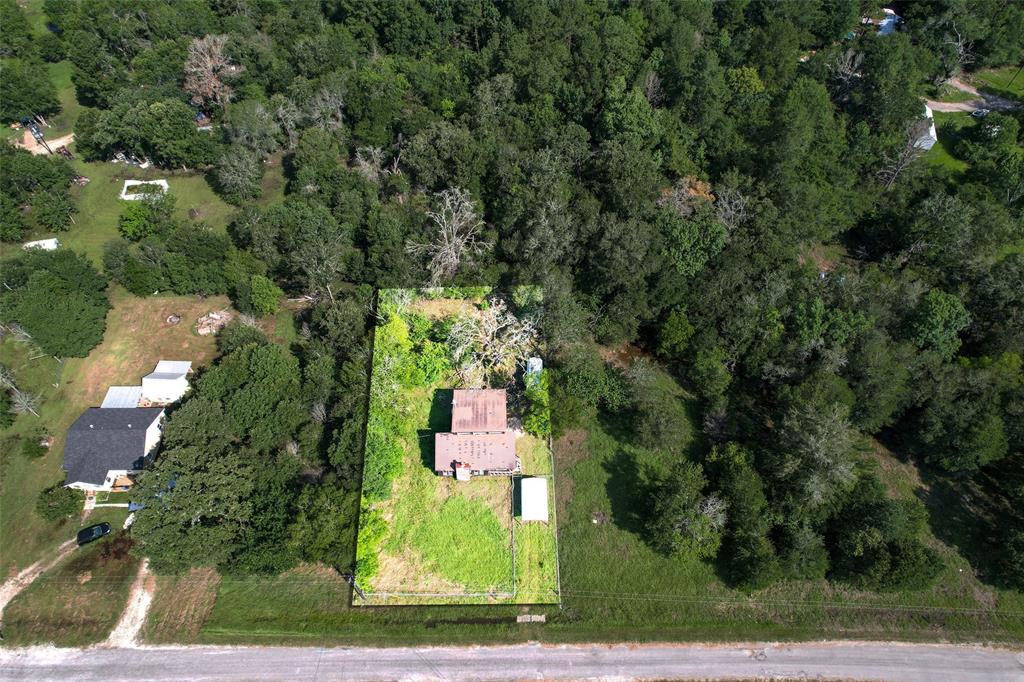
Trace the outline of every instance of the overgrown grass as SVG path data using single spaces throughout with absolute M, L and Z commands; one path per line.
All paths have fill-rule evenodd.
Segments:
M 156 589 L 141 634 L 142 639 L 150 644 L 187 643 L 195 641 L 201 627 L 209 616 L 216 598 L 220 577 L 213 568 L 195 568 L 182 575 L 156 575 Z
M 497 600 L 534 601 L 536 596 L 513 593 L 520 578 L 534 592 L 538 586 L 547 586 L 548 601 L 557 588 L 547 569 L 555 563 L 554 526 L 546 527 L 550 541 L 536 542 L 513 560 L 511 483 L 507 478 L 478 477 L 467 484 L 436 475 L 433 470 L 433 434 L 450 429 L 451 388 L 457 379 L 442 356 L 436 354 L 440 342 L 423 337 L 428 327 L 457 314 L 472 314 L 473 301 L 447 297 L 415 298 L 409 307 L 415 313 L 397 314 L 390 292 L 381 292 L 381 309 L 385 322 L 376 328 L 357 556 L 357 581 L 374 596 L 372 603 L 485 603 Z M 552 462 L 546 444 L 531 436 L 523 436 L 517 445 L 524 472 L 549 476 Z M 531 530 L 524 538 L 529 542 L 538 531 Z
M 75 550 L 70 557 L 38 579 L 8 605 L 4 612 L 4 644 L 10 646 L 54 642 L 67 646 L 81 646 L 102 641 L 110 632 L 122 613 L 130 586 L 138 567 L 138 559 L 129 555 L 103 557 L 103 549 L 115 541 L 111 537 Z

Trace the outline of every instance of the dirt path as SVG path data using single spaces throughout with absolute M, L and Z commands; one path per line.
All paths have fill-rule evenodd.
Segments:
M 41 560 L 24 569 L 16 576 L 4 582 L 0 589 L 0 621 L 2 621 L 2 614 L 4 609 L 18 594 L 29 586 L 39 575 L 53 567 L 65 558 L 76 548 L 75 540 L 69 540 L 59 546 L 56 556 L 48 561 Z
M 982 92 L 975 87 L 957 78 L 952 78 L 948 84 L 957 89 L 969 94 L 974 95 L 977 99 L 965 102 L 941 102 L 926 100 L 927 105 L 934 111 L 947 112 L 971 112 L 982 108 L 1003 111 L 1012 110 L 1018 107 L 1018 103 L 1008 99 Z
M 35 140 L 34 136 L 27 129 L 23 131 L 22 140 L 16 144 L 26 150 L 35 155 L 49 154 L 46 148 Z M 69 145 L 74 142 L 74 133 L 51 139 L 46 138 L 46 142 L 52 150 L 56 151 L 58 147 Z
M 119 621 L 105 642 L 103 646 L 119 648 L 131 648 L 136 646 L 139 633 L 145 621 L 155 590 L 155 577 L 148 569 L 148 557 L 141 562 L 137 575 L 131 587 L 127 605 Z

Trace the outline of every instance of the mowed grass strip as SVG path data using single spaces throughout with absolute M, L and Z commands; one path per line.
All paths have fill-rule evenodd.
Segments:
M 3 614 L 5 646 L 14 646 L 52 642 L 64 646 L 82 646 L 102 641 L 111 631 L 123 612 L 131 584 L 137 571 L 139 560 L 129 554 L 104 556 L 104 549 L 115 541 L 109 537 L 73 551 L 70 557 L 38 579 L 8 605 Z
M 196 641 L 200 630 L 214 607 L 221 578 L 214 568 L 194 568 L 182 575 L 158 575 L 156 579 L 156 590 L 141 635 L 143 640 L 150 644 L 191 643 Z

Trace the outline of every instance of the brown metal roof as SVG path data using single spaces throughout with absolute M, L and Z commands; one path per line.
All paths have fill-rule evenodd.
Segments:
M 507 428 L 506 405 L 506 391 L 502 389 L 457 389 L 453 392 L 452 415 L 452 433 L 463 433 L 504 432 Z
M 455 462 L 468 463 L 472 470 L 481 471 L 514 470 L 516 465 L 515 438 L 514 434 L 508 432 L 485 434 L 449 433 L 435 433 L 435 472 L 451 471 Z

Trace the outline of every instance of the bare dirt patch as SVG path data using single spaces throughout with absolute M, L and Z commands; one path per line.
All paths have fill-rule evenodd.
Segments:
M 451 595 L 462 594 L 465 590 L 461 584 L 446 580 L 426 568 L 421 557 L 409 547 L 404 547 L 400 553 L 381 552 L 379 559 L 379 569 L 373 580 L 375 593 L 408 592 L 411 585 L 415 585 L 417 593 L 429 593 Z
M 471 313 L 474 309 L 473 302 L 463 299 L 450 299 L 444 298 L 431 300 L 419 298 L 410 305 L 410 309 L 416 311 L 432 320 L 442 319 L 454 315 Z
M 150 606 L 149 616 L 142 630 L 142 636 L 147 643 L 193 643 L 215 604 L 220 575 L 213 568 L 196 568 L 181 576 L 161 576 L 156 579 L 153 601 Z
M 623 370 L 629 369 L 638 359 L 645 358 L 653 361 L 654 359 L 651 354 L 636 346 L 628 343 L 615 348 L 611 348 L 603 346 L 599 348 L 599 353 L 604 361 Z

